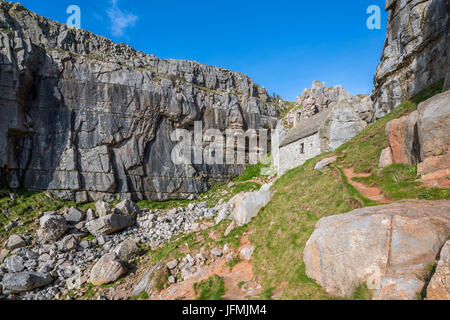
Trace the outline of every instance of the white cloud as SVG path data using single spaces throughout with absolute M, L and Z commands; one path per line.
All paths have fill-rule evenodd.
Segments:
M 108 16 L 110 20 L 111 26 L 111 31 L 113 35 L 119 37 L 123 36 L 125 31 L 128 27 L 132 27 L 135 25 L 139 18 L 135 15 L 131 13 L 121 10 L 118 6 L 118 0 L 111 0 L 111 7 L 107 11 Z

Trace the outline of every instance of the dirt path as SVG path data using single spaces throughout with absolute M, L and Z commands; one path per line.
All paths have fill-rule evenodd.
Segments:
M 151 299 L 156 300 L 195 300 L 196 295 L 193 289 L 194 283 L 204 280 L 215 274 L 223 278 L 225 286 L 225 293 L 223 300 L 244 300 L 256 297 L 261 293 L 262 287 L 254 279 L 251 262 L 244 260 L 237 264 L 230 271 L 230 267 L 226 265 L 226 252 L 222 257 L 217 259 L 213 262 L 203 266 L 199 267 L 196 273 L 184 281 L 170 286 L 162 291 Z M 250 246 L 247 236 L 244 236 L 238 249 L 233 251 L 238 254 L 242 248 Z
M 380 202 L 385 203 L 390 203 L 391 201 L 385 197 L 380 188 L 376 187 L 370 187 L 360 182 L 352 180 L 353 178 L 358 177 L 367 177 L 371 174 L 359 173 L 355 173 L 353 168 L 343 168 L 343 171 L 347 178 L 349 183 L 356 188 L 359 193 L 366 198 L 371 200 Z

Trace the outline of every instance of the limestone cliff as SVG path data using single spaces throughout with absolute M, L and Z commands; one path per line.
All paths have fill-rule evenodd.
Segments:
M 175 143 L 170 140 L 170 134 L 174 128 L 193 129 L 194 121 L 203 121 L 203 128 L 270 128 L 274 126 L 278 112 L 271 98 L 264 89 L 242 74 L 189 61 L 159 59 L 83 30 L 73 29 L 42 17 L 25 9 L 21 5 L 0 1 L 0 186 L 50 191 L 56 196 L 67 199 L 76 199 L 80 202 L 99 199 L 112 200 L 115 193 L 121 198 L 160 200 L 189 197 L 207 189 L 212 181 L 222 181 L 240 173 L 243 168 L 238 166 L 198 165 L 174 166 L 169 155 Z
M 375 113 L 376 117 L 380 118 L 402 102 L 420 91 L 445 78 L 448 72 L 449 58 L 449 22 L 450 2 L 446 0 L 387 0 L 386 5 L 389 15 L 387 26 L 387 34 L 380 63 L 375 74 L 375 86 L 373 96 Z M 449 83 L 445 87 L 449 89 Z

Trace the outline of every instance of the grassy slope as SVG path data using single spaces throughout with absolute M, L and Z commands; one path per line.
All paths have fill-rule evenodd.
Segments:
M 440 91 L 439 85 L 421 93 L 420 97 L 404 103 L 388 115 L 370 126 L 366 130 L 334 152 L 307 161 L 303 166 L 289 171 L 273 185 L 276 192 L 272 200 L 248 226 L 253 233 L 250 239 L 256 246 L 254 257 L 254 272 L 266 290 L 273 291 L 282 290 L 282 299 L 334 299 L 306 275 L 303 260 L 303 250 L 319 219 L 331 215 L 347 212 L 353 209 L 378 204 L 361 196 L 348 182 L 342 174 L 341 167 L 354 167 L 356 172 L 372 172 L 372 184 L 378 184 L 387 195 L 394 199 L 424 198 L 429 199 L 450 199 L 450 190 L 426 189 L 416 182 L 416 168 L 398 165 L 391 166 L 383 170 L 378 170 L 378 162 L 381 152 L 388 144 L 384 126 L 389 121 L 407 114 L 416 109 L 418 103 Z M 338 162 L 321 171 L 315 171 L 314 166 L 319 160 L 330 155 L 338 155 Z M 370 298 L 370 292 L 361 285 L 350 298 L 361 299 Z

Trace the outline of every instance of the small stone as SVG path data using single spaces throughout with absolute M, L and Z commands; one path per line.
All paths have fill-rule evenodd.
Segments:
M 217 257 L 221 257 L 223 254 L 223 250 L 217 247 L 216 247 L 211 250 L 211 254 Z
M 169 276 L 168 281 L 171 285 L 172 284 L 176 283 L 176 278 L 173 276 Z
M 324 168 L 337 161 L 337 157 L 336 156 L 332 156 L 334 157 L 331 157 L 323 159 L 317 163 L 314 169 L 317 170 L 322 170 Z
M 382 150 L 379 162 L 379 168 L 384 168 L 393 164 L 393 159 L 392 152 L 390 147 L 388 147 Z
M 0 264 L 3 263 L 4 259 L 6 258 L 9 253 L 9 250 L 3 249 L 1 249 L 0 252 Z
M 93 220 L 97 219 L 96 213 L 90 208 L 89 208 L 86 213 L 86 218 L 87 222 L 93 221 Z
M 178 260 L 176 259 L 173 260 L 168 263 L 167 262 L 167 267 L 171 270 L 175 269 L 176 268 L 178 264 Z
M 26 242 L 19 236 L 17 235 L 13 235 L 9 237 L 9 238 L 6 245 L 10 250 L 13 250 L 24 247 L 26 246 Z
M 68 223 L 72 224 L 76 224 L 84 220 L 86 215 L 85 212 L 84 212 L 76 207 L 70 207 L 64 215 L 64 217 Z
M 245 260 L 250 260 L 253 254 L 254 248 L 254 246 L 249 246 L 251 247 L 248 247 L 241 249 L 240 254 L 241 258 Z
M 108 203 L 100 200 L 98 201 L 97 201 L 95 205 L 97 214 L 99 218 L 101 218 L 111 214 L 111 208 Z
M 78 273 L 73 276 L 67 279 L 66 282 L 66 286 L 68 290 L 77 290 L 81 288 L 81 287 L 84 283 L 85 282 L 81 274 Z
M 19 256 L 12 256 L 8 258 L 7 258 L 5 262 L 6 268 L 10 273 L 15 273 L 20 272 L 24 270 L 23 259 Z
M 78 245 L 78 242 L 75 236 L 73 235 L 68 235 L 58 242 L 56 243 L 59 251 L 62 252 L 69 252 L 77 249 Z
M 15 222 L 11 221 L 4 227 L 4 229 L 7 233 L 8 232 L 12 230 L 13 228 L 17 226 L 17 224 Z

